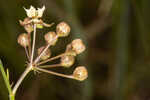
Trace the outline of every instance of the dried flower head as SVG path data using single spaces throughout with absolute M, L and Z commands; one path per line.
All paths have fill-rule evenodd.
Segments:
M 50 58 L 51 54 L 51 53 L 50 49 L 47 49 L 43 54 L 41 57 L 41 60 L 45 60 L 49 58 Z M 40 55 L 44 49 L 46 47 L 44 46 L 43 46 L 39 48 L 38 51 L 38 55 Z
M 49 33 L 45 34 L 44 38 L 45 36 L 45 40 L 48 44 L 55 45 L 58 39 L 58 38 L 55 32 L 47 32 Z
M 24 8 L 28 17 L 31 18 L 39 18 L 43 16 L 43 13 L 45 9 L 45 6 L 41 7 L 43 8 L 38 8 L 38 10 L 37 10 L 32 6 L 30 6 L 30 9 L 28 9 Z
M 26 47 L 29 45 L 29 39 L 27 34 L 25 33 L 21 33 L 23 34 L 20 34 L 18 38 L 18 42 L 21 46 Z
M 78 54 L 83 53 L 81 52 L 85 51 L 86 48 L 81 39 L 76 39 L 72 41 L 72 50 L 73 50 Z
M 69 67 L 73 65 L 75 60 L 74 56 L 68 55 L 64 55 L 66 56 L 62 56 L 61 59 L 61 65 L 64 67 Z
M 69 25 L 65 22 L 63 22 L 59 23 L 56 27 L 56 32 L 58 36 L 63 37 L 68 36 L 70 32 L 70 30 L 71 30 Z
M 85 80 L 88 76 L 87 70 L 84 66 L 80 66 L 76 68 L 73 73 L 73 77 L 77 80 L 81 81 Z

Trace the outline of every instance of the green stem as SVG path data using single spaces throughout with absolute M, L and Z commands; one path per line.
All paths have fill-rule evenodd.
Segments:
M 10 73 L 6 74 L 2 63 L 0 59 L 0 70 L 2 74 L 4 81 L 9 93 L 9 99 L 11 100 L 15 100 L 15 96 L 12 92 L 11 86 L 9 80 L 9 75 L 8 74 Z
M 0 59 L 0 68 L 4 81 L 10 95 L 11 91 L 11 87 L 8 79 L 6 74 L 2 63 Z
M 9 95 L 9 100 L 15 100 L 15 95 Z

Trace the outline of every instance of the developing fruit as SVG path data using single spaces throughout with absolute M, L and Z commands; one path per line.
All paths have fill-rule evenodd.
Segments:
M 73 73 L 73 77 L 77 80 L 81 81 L 85 80 L 88 76 L 88 74 L 87 70 L 84 66 L 80 66 L 76 68 Z
M 63 37 L 68 36 L 70 32 L 70 30 L 71 30 L 69 25 L 67 23 L 63 22 L 59 23 L 56 27 L 56 32 L 58 36 Z
M 18 40 L 18 42 L 21 46 L 26 47 L 29 45 L 29 39 L 27 34 L 25 33 L 21 33 L 23 34 L 19 35 Z

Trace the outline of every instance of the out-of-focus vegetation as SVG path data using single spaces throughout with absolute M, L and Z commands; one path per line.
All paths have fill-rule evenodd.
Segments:
M 66 21 L 71 25 L 72 31 L 69 37 L 64 38 L 59 40 L 56 46 L 52 48 L 53 54 L 54 55 L 58 54 L 64 51 L 65 46 L 73 39 L 78 38 L 82 38 L 87 46 L 87 50 L 82 54 L 78 56 L 76 60 L 76 64 L 72 68 L 65 70 L 61 68 L 56 69 L 56 71 L 66 73 L 71 73 L 76 65 L 85 65 L 89 72 L 89 76 L 87 80 L 83 82 L 79 82 L 74 80 L 43 74 L 34 75 L 32 72 L 24 81 L 19 90 L 17 94 L 17 100 L 149 100 L 150 98 L 150 29 L 150 12 L 150 1 L 148 0 L 0 0 L 0 58 L 3 61 L 5 68 L 9 68 L 11 81 L 16 82 L 20 75 L 25 69 L 25 54 L 23 49 L 17 43 L 17 36 L 25 31 L 19 24 L 18 20 L 23 20 L 26 16 L 23 7 L 29 8 L 31 4 L 36 7 L 41 7 L 44 5 L 46 6 L 46 10 L 43 18 L 46 22 L 50 23 L 52 22 L 56 23 L 51 29 L 45 28 L 44 31 L 38 30 L 39 33 L 36 42 L 39 46 L 43 44 L 42 40 L 43 40 L 42 36 L 49 30 L 55 30 L 55 25 L 62 21 Z M 7 91 L 0 73 L 0 100 L 8 100 Z

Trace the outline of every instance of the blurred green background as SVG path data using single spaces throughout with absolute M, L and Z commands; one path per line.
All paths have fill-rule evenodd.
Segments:
M 3 61 L 5 68 L 9 68 L 10 72 L 10 76 L 11 82 L 15 83 L 25 68 L 25 63 L 26 61 L 24 49 L 18 45 L 17 40 L 18 35 L 25 32 L 24 28 L 19 25 L 19 20 L 23 20 L 26 16 L 26 14 L 23 7 L 28 8 L 32 5 L 36 7 L 41 7 L 44 5 L 47 7 L 44 13 L 43 20 L 48 23 L 54 22 L 56 24 L 50 28 L 45 28 L 42 30 L 38 30 L 38 36 L 36 42 L 36 48 L 44 44 L 43 35 L 47 32 L 53 30 L 54 32 L 56 26 L 59 22 L 64 21 L 68 22 L 71 26 L 72 31 L 69 37 L 61 38 L 55 47 L 52 47 L 53 56 L 64 52 L 66 45 L 76 38 L 82 38 L 87 47 L 86 52 L 83 53 L 76 58 L 76 62 L 74 66 L 69 69 L 64 69 L 62 68 L 54 69 L 58 72 L 65 73 L 67 74 L 72 72 L 76 66 L 80 65 L 84 65 L 88 68 L 89 75 L 88 79 L 83 82 L 79 82 L 75 80 L 67 79 L 51 75 L 45 74 L 38 74 L 30 73 L 26 78 L 21 86 L 17 92 L 16 100 L 149 100 L 150 98 L 150 28 L 150 12 L 150 0 L 0 0 L 0 58 Z M 8 100 L 8 95 L 1 74 L 0 75 L 0 100 Z

